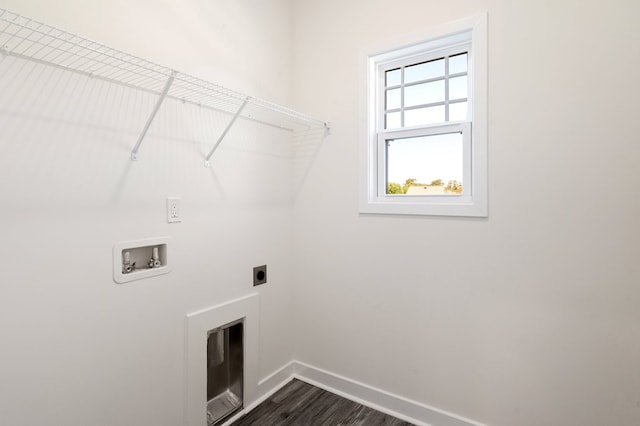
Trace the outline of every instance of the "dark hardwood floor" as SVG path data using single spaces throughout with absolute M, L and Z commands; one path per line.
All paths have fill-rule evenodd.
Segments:
M 346 426 L 350 425 L 373 426 L 381 425 L 390 426 L 412 426 L 412 424 L 351 401 L 301 381 L 294 379 L 246 415 L 234 422 L 231 426 Z

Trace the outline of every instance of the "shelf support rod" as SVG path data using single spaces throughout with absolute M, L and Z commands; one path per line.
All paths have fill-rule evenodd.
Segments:
M 210 159 L 220 144 L 243 110 L 247 104 L 250 98 L 246 97 L 244 101 L 240 107 L 234 115 L 229 123 L 214 145 L 211 150 L 206 157 L 204 163 L 205 167 L 210 167 Z
M 172 71 L 159 98 L 156 103 L 138 139 L 136 144 L 133 149 L 131 153 L 131 160 L 135 162 L 138 158 L 138 151 L 147 132 L 159 109 L 164 100 L 167 95 L 176 75 L 176 71 Z

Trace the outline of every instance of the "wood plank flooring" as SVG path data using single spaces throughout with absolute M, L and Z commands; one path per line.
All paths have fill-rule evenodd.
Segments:
M 412 426 L 412 424 L 351 401 L 301 381 L 294 379 L 246 415 L 234 422 L 231 426 L 356 426 Z

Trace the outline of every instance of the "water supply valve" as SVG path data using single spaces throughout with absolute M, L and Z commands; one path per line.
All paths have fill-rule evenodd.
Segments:
M 151 268 L 157 268 L 161 266 L 162 266 L 162 264 L 160 260 L 158 251 L 158 247 L 153 247 L 152 252 L 152 257 L 148 262 L 148 267 Z
M 133 272 L 135 269 L 135 262 L 131 262 L 130 253 L 129 251 L 125 251 L 123 255 L 123 259 L 122 270 L 123 274 L 127 274 Z

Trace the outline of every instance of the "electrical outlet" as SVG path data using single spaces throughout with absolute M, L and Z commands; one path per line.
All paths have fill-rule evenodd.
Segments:
M 181 222 L 181 199 L 178 197 L 167 197 L 167 219 L 168 223 Z
M 253 285 L 256 286 L 267 283 L 267 265 L 265 264 L 266 265 L 257 266 L 253 268 Z

